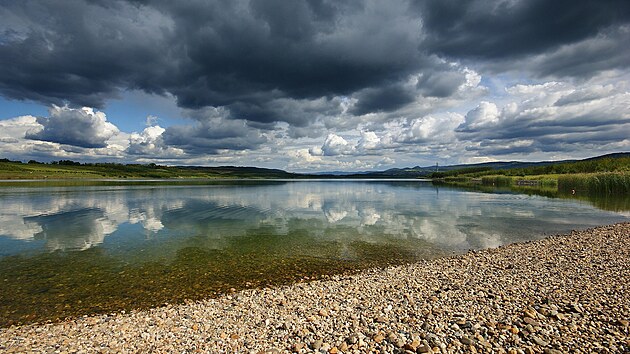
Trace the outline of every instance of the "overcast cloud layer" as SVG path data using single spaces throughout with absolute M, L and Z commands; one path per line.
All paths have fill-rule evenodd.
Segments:
M 178 2 L 162 0 L 124 1 L 28 1 L 0 2 L 0 93 L 6 100 L 21 100 L 49 106 L 49 116 L 35 117 L 29 112 L 0 120 L 0 157 L 18 159 L 138 162 L 214 165 L 233 164 L 283 168 L 296 171 L 385 169 L 389 167 L 511 159 L 524 160 L 577 158 L 630 149 L 630 1 L 548 1 L 544 0 L 408 1 L 222 1 Z M 133 116 L 115 117 L 119 120 L 147 121 L 144 131 L 122 131 L 104 114 L 110 104 L 135 92 L 156 96 L 179 109 L 181 120 L 175 125 L 159 126 L 159 117 Z

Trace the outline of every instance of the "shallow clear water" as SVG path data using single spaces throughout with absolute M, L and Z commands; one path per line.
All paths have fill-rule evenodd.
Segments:
M 587 202 L 510 193 L 481 193 L 436 186 L 422 181 L 263 181 L 219 182 L 191 185 L 143 185 L 43 187 L 0 187 L 0 324 L 46 320 L 71 315 L 159 305 L 166 302 L 196 299 L 237 288 L 283 283 L 374 266 L 400 263 L 539 238 L 545 235 L 628 220 L 628 213 L 599 210 Z

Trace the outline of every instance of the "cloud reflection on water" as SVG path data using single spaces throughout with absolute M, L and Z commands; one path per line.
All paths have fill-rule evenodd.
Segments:
M 283 235 L 299 232 L 322 241 L 344 243 L 355 241 L 386 243 L 404 239 L 425 241 L 442 249 L 451 250 L 494 247 L 507 243 L 539 237 L 544 233 L 564 232 L 573 228 L 586 227 L 622 220 L 624 216 L 598 210 L 588 205 L 565 200 L 510 194 L 483 194 L 435 187 L 421 182 L 320 182 L 277 183 L 241 186 L 192 186 L 45 188 L 15 191 L 8 189 L 0 192 L 0 236 L 18 240 L 44 240 L 46 250 L 83 250 L 103 243 L 108 236 L 116 233 L 137 232 L 134 228 L 121 229 L 121 225 L 139 225 L 146 235 L 178 235 L 201 236 L 206 247 L 221 249 L 235 238 L 264 227 L 267 232 Z

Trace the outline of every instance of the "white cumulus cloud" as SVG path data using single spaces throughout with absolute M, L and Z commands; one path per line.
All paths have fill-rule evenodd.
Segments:
M 321 148 L 322 151 L 325 156 L 329 156 L 346 155 L 350 154 L 356 149 L 351 144 L 342 137 L 334 133 L 330 133 L 326 138 Z
M 147 126 L 141 133 L 133 132 L 129 137 L 129 144 L 126 151 L 130 155 L 151 157 L 152 158 L 172 158 L 183 157 L 185 154 L 181 149 L 168 146 L 163 142 L 162 135 L 167 130 L 158 125 Z
M 91 108 L 87 107 L 76 109 L 65 106 L 61 107 L 53 105 L 49 112 L 51 117 L 43 118 L 37 118 L 37 122 L 42 126 L 26 133 L 26 138 L 36 140 L 40 140 L 75 146 L 87 148 L 101 148 L 107 146 L 107 141 L 115 135 L 119 133 L 119 129 L 107 120 L 105 113 L 99 111 L 95 111 Z
M 499 122 L 500 113 L 498 107 L 493 102 L 482 101 L 476 108 L 470 111 L 466 114 L 464 123 L 460 127 L 461 130 L 475 130 L 494 125 Z

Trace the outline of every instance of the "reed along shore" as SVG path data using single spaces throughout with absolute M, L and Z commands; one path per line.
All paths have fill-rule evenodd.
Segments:
M 358 274 L 276 288 L 251 289 L 199 302 L 166 306 L 149 310 L 70 319 L 59 323 L 30 325 L 0 329 L 0 352 L 53 352 L 57 353 L 124 352 L 298 353 L 356 353 L 375 352 L 398 353 L 446 353 L 469 352 L 494 353 L 555 353 L 630 352 L 630 222 L 547 237 L 543 240 L 511 245 L 439 259 L 383 269 L 371 269 Z

